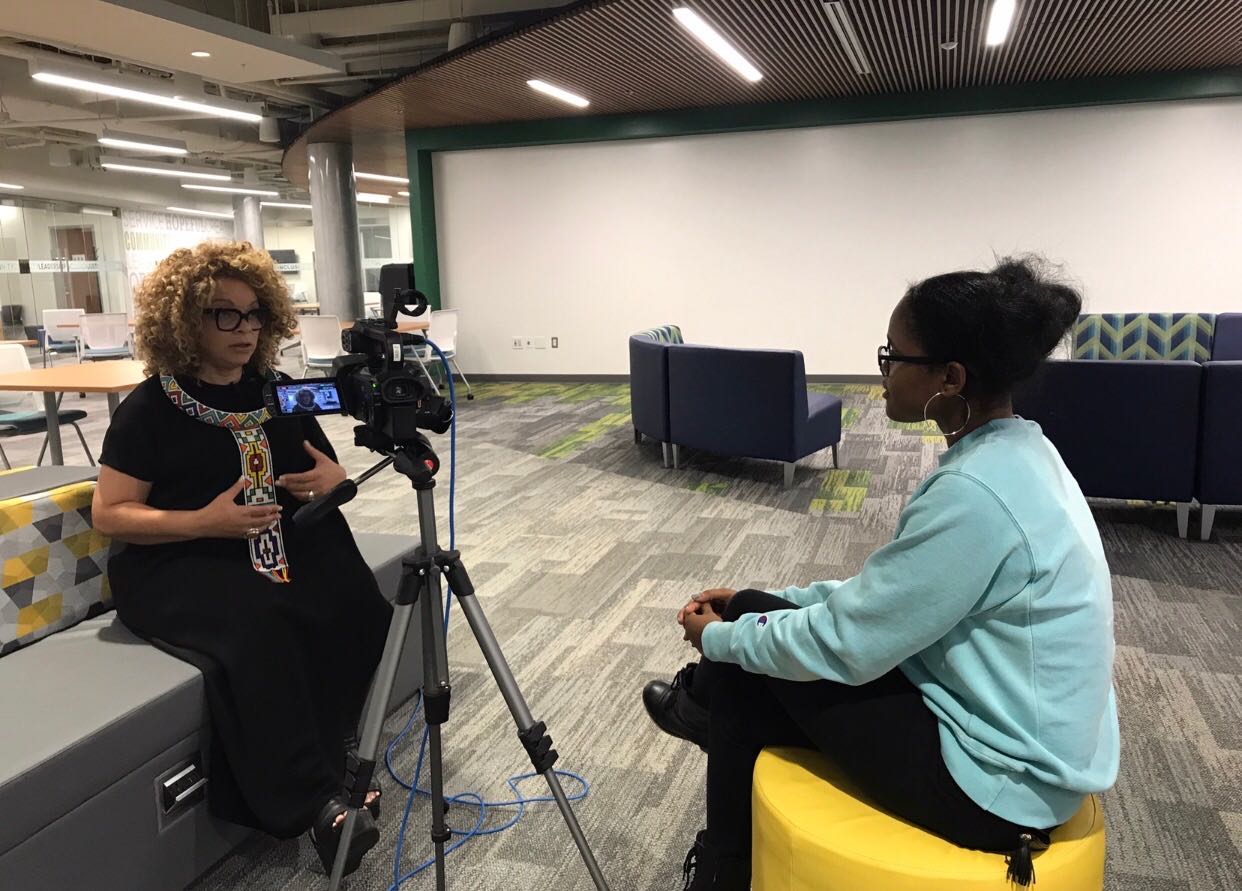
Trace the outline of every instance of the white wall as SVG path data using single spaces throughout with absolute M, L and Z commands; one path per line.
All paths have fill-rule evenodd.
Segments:
M 1242 99 L 1068 110 L 660 140 L 447 153 L 436 155 L 438 225 L 445 305 L 463 311 L 458 347 L 464 369 L 484 373 L 627 373 L 627 334 L 649 326 L 677 322 L 695 342 L 801 349 L 810 374 L 875 374 L 875 347 L 884 340 L 888 316 L 909 282 L 947 270 L 989 266 L 995 253 L 1037 251 L 1061 263 L 1084 288 L 1089 311 L 1242 311 Z M 559 350 L 514 351 L 514 335 L 557 335 Z

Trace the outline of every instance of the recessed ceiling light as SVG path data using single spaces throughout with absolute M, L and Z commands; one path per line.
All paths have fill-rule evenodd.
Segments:
M 35 70 L 30 77 L 43 83 L 149 104 L 208 115 L 259 123 L 262 115 L 248 110 L 242 105 L 210 97 L 210 101 L 198 101 L 141 88 L 159 83 L 149 78 L 127 78 L 93 69 L 88 73 L 76 76 L 51 71 Z
M 564 89 L 553 85 L 539 79 L 531 79 L 526 82 L 532 89 L 579 108 L 588 107 L 590 103 L 588 99 Z
M 860 75 L 871 75 L 872 71 L 863 47 L 843 2 L 834 1 L 824 3 L 824 8 L 829 18 L 829 22 L 855 72 Z
M 1016 9 L 1016 0 L 993 0 L 988 22 L 986 37 L 986 46 L 997 46 L 1003 44 L 1007 38 Z
M 209 211 L 175 206 L 167 206 L 167 210 L 179 213 L 216 218 L 233 219 L 233 213 Z
M 354 175 L 355 179 L 368 180 L 405 184 L 409 184 L 409 179 L 404 177 L 362 172 L 355 171 Z
M 360 202 L 369 203 L 387 204 L 391 202 L 391 196 L 386 194 L 359 192 L 356 195 L 356 200 Z
M 232 178 L 228 172 L 164 162 L 135 159 L 104 155 L 100 159 L 100 164 L 104 169 L 173 177 L 227 182 Z
M 311 204 L 307 203 L 286 202 L 274 201 L 260 201 L 262 207 L 269 207 L 293 209 L 311 209 Z
M 686 7 L 680 7 L 673 10 L 673 14 L 680 25 L 690 32 L 693 36 L 745 79 L 753 83 L 762 79 L 763 74 L 714 28 L 696 12 Z
M 100 144 L 118 148 L 162 154 L 179 156 L 188 154 L 188 149 L 185 142 L 179 140 L 165 139 L 115 131 L 104 128 L 103 133 L 98 140 Z
M 212 53 L 200 50 L 191 52 L 191 56 L 198 58 L 210 58 Z
M 23 185 L 4 183 L 0 183 L 0 189 L 15 190 L 20 190 L 25 189 Z
M 279 192 L 272 190 L 265 190 L 234 186 L 219 186 L 183 183 L 182 188 L 190 190 L 259 196 L 266 197 L 279 197 Z

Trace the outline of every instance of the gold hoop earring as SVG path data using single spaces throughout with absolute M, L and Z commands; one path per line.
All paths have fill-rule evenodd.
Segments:
M 944 432 L 942 429 L 942 434 L 947 437 L 956 435 L 962 432 L 969 424 L 971 417 L 971 409 L 969 401 L 959 393 L 953 395 L 962 400 L 966 407 L 966 417 L 960 428 L 950 432 Z M 928 416 L 928 409 L 935 398 L 945 395 L 940 392 L 936 392 L 926 402 L 924 408 L 924 421 L 927 422 L 934 420 Z

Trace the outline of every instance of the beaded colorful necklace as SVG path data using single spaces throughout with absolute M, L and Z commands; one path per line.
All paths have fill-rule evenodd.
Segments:
M 213 426 L 226 428 L 232 433 L 239 448 L 242 471 L 247 480 L 243 490 L 246 507 L 276 504 L 276 491 L 271 448 L 262 424 L 271 418 L 266 408 L 245 412 L 227 412 L 204 405 L 186 392 L 171 375 L 160 375 L 164 392 L 174 404 L 192 418 Z M 280 523 L 278 519 L 275 524 L 249 539 L 250 558 L 254 569 L 274 582 L 287 584 L 291 579 Z

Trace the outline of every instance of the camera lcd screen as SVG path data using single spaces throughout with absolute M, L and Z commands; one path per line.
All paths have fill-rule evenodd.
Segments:
M 290 415 L 303 413 L 318 414 L 339 414 L 341 410 L 340 396 L 334 379 L 323 379 L 321 380 L 307 380 L 276 384 L 274 388 L 276 397 L 277 411 L 282 415 Z

